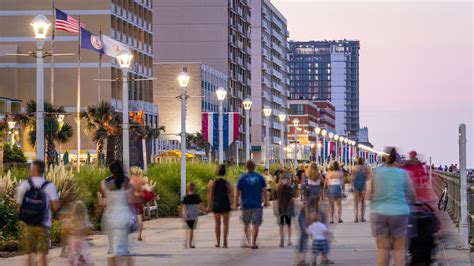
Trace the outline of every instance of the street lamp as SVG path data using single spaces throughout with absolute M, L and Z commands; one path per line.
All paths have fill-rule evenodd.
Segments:
M 328 135 L 329 139 L 329 143 L 331 143 L 333 138 L 334 138 L 334 134 L 333 132 L 329 132 Z M 332 153 L 330 149 L 329 151 L 329 144 L 328 146 L 328 157 L 330 156 L 332 159 Z
M 49 28 L 51 24 L 47 18 L 43 15 L 37 15 L 31 23 L 33 27 L 35 35 L 37 47 L 36 54 L 36 64 L 37 62 L 36 70 L 36 106 L 36 159 L 44 161 L 45 146 L 44 137 L 44 53 L 43 48 L 45 39 Z
M 326 145 L 326 137 L 327 133 L 328 133 L 326 129 L 322 129 L 321 132 L 321 134 L 323 138 L 323 172 L 326 173 L 327 164 L 327 160 Z
M 335 143 L 336 157 L 337 158 L 335 158 L 337 162 L 339 159 L 339 155 L 338 144 L 340 136 L 336 134 L 334 136 Z
M 182 72 L 179 74 L 178 79 L 181 91 L 181 135 L 181 148 L 180 183 L 180 195 L 183 200 L 186 194 L 186 109 L 187 89 L 188 83 L 190 78 L 187 73 L 187 68 L 183 68 Z
M 128 105 L 129 101 L 128 86 L 128 72 L 133 56 L 128 50 L 124 49 L 120 53 L 117 57 L 120 66 L 122 71 L 122 146 L 123 166 L 125 174 L 129 174 L 130 163 L 129 144 L 129 112 Z M 78 154 L 79 157 L 79 151 Z
M 284 123 L 286 120 L 286 114 L 282 114 L 284 113 L 278 115 L 279 119 L 282 125 L 280 132 L 280 140 L 281 138 L 280 145 L 280 164 L 283 168 L 284 164 L 284 148 L 285 144 L 284 137 Z
M 65 114 L 57 114 L 56 117 L 56 119 L 58 123 L 58 131 L 60 131 L 61 130 L 64 123 Z M 59 163 L 61 163 L 62 160 L 61 155 L 61 140 L 58 140 L 58 150 L 59 156 L 58 154 L 59 159 Z M 98 157 L 99 160 L 99 155 L 97 155 Z
M 11 134 L 11 142 L 14 146 L 15 142 L 15 136 L 13 128 L 14 129 L 16 125 L 16 122 L 12 120 L 11 120 L 7 122 L 8 124 L 9 133 Z
M 227 92 L 223 87 L 219 87 L 216 91 L 216 94 L 219 106 L 218 115 L 218 132 L 219 136 L 218 157 L 218 162 L 219 164 L 223 164 L 223 158 L 224 154 L 223 150 L 223 145 L 224 141 L 223 132 L 223 103 L 226 97 Z
M 252 105 L 252 101 L 248 98 L 247 98 L 242 102 L 245 112 L 245 129 L 246 133 L 245 138 L 246 138 L 245 143 L 246 151 L 245 149 L 246 155 L 246 156 L 245 160 L 248 161 L 250 160 L 250 110 Z
M 264 115 L 266 119 L 265 138 L 265 168 L 269 169 L 270 161 L 270 129 L 269 131 L 270 125 L 270 121 L 272 110 L 270 107 L 264 107 L 263 110 Z
M 299 123 L 299 119 L 298 118 L 294 118 L 296 119 L 293 119 L 294 131 L 294 166 L 296 170 L 297 168 L 297 136 L 297 128 Z
M 319 142 L 319 137 L 321 130 L 321 128 L 320 127 L 316 127 L 314 130 L 316 135 L 316 143 L 318 144 Z M 316 164 L 319 165 L 319 154 L 320 146 L 321 145 L 316 145 Z
M 345 162 L 343 163 L 348 163 L 349 161 L 349 154 L 348 145 L 347 145 L 350 140 L 348 138 L 344 138 L 345 154 Z

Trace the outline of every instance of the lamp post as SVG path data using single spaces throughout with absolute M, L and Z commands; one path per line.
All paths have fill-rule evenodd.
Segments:
M 225 99 L 227 92 L 223 87 L 219 87 L 216 91 L 216 94 L 219 106 L 218 115 L 218 134 L 219 139 L 218 154 L 218 162 L 219 164 L 223 164 L 223 159 L 224 155 L 223 148 L 224 143 L 223 130 L 223 103 Z
M 336 155 L 335 160 L 338 161 L 339 161 L 339 155 L 338 144 L 340 136 L 336 134 L 334 135 L 335 145 Z
M 351 143 L 352 148 L 351 148 L 354 153 L 355 149 L 356 141 L 352 140 Z M 354 165 L 354 158 L 353 160 L 354 155 L 352 154 L 351 159 L 352 157 L 351 163 L 352 168 Z
M 133 56 L 128 50 L 122 50 L 117 57 L 122 71 L 122 149 L 123 165 L 124 171 L 128 176 L 130 167 L 129 140 L 129 116 L 128 105 L 129 101 L 128 94 L 128 70 L 132 60 Z
M 35 33 L 36 43 L 36 65 L 36 111 L 36 159 L 44 161 L 45 148 L 44 131 L 44 53 L 43 48 L 45 39 L 49 28 L 51 24 L 47 18 L 43 15 L 37 15 L 31 23 L 33 27 Z
M 299 123 L 299 119 L 298 118 L 294 118 L 296 119 L 293 119 L 294 131 L 294 166 L 296 170 L 297 168 L 297 136 L 297 128 Z
M 328 135 L 329 139 L 329 143 L 331 143 L 334 137 L 334 133 L 333 132 L 329 132 Z M 332 153 L 329 149 L 329 144 L 328 146 L 328 156 L 331 156 L 332 159 Z
M 190 77 L 188 76 L 186 68 L 183 68 L 182 72 L 179 74 L 178 79 L 181 91 L 181 132 L 181 154 L 180 177 L 180 195 L 182 200 L 186 194 L 186 112 L 187 88 Z
M 9 131 L 9 133 L 11 136 L 11 142 L 13 146 L 15 143 L 15 134 L 14 129 L 16 125 L 16 122 L 12 120 L 11 120 L 7 122 Z
M 65 115 L 63 114 L 59 114 L 55 116 L 59 125 L 58 128 L 59 132 L 61 130 L 64 122 L 64 119 Z M 59 156 L 58 154 L 59 160 L 60 165 L 62 160 L 61 155 L 61 140 L 59 140 L 58 143 L 58 150 Z M 96 156 L 98 156 L 97 158 L 99 161 L 99 155 Z
M 326 173 L 327 166 L 327 162 L 326 145 L 326 137 L 327 133 L 328 133 L 326 129 L 322 129 L 321 132 L 321 134 L 323 138 L 323 172 Z
M 250 110 L 252 105 L 252 101 L 248 98 L 246 98 L 243 102 L 243 106 L 245 110 L 245 129 L 246 133 L 245 138 L 245 148 L 246 156 L 245 160 L 248 161 L 250 160 L 250 128 L 249 130 L 250 124 Z
M 273 110 L 269 107 L 264 107 L 263 110 L 264 115 L 266 119 L 265 136 L 265 168 L 269 170 L 270 160 L 270 122 L 272 111 Z
M 313 130 L 315 130 L 316 138 L 316 155 L 315 160 L 316 158 L 316 164 L 319 165 L 319 152 L 320 146 L 318 145 L 319 143 L 319 136 L 321 132 L 321 128 L 317 127 Z
M 285 160 L 284 156 L 285 151 L 284 150 L 285 145 L 284 136 L 284 123 L 286 120 L 286 114 L 282 114 L 279 114 L 279 119 L 282 125 L 280 132 L 280 140 L 281 138 L 280 145 L 280 164 L 283 168 L 284 164 L 284 160 Z
M 346 159 L 345 164 L 348 163 L 349 163 L 349 155 L 348 144 L 350 140 L 347 138 L 345 138 L 344 141 L 345 146 L 345 150 L 346 156 L 345 154 Z

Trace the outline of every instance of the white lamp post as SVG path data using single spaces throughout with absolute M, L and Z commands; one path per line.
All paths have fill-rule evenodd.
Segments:
M 321 134 L 323 138 L 323 172 L 326 173 L 327 165 L 327 161 L 326 144 L 326 137 L 327 133 L 328 133 L 326 129 L 322 129 L 321 132 Z
M 51 24 L 47 18 L 43 15 L 37 15 L 31 23 L 33 27 L 35 35 L 37 47 L 36 54 L 36 85 L 37 89 L 36 94 L 36 159 L 44 161 L 45 148 L 44 135 L 44 50 L 43 52 L 44 39 L 45 39 L 49 28 Z
M 61 130 L 62 127 L 64 122 L 65 115 L 63 114 L 59 114 L 55 116 L 59 125 L 58 130 Z M 61 145 L 62 145 L 61 141 L 58 141 L 58 150 L 59 156 L 58 154 L 59 160 L 60 165 L 62 161 L 61 152 Z M 98 157 L 99 160 L 99 155 L 97 155 Z
M 219 164 L 223 164 L 223 159 L 224 155 L 223 148 L 224 143 L 223 132 L 223 103 L 225 99 L 227 92 L 223 87 L 219 87 L 216 91 L 216 94 L 219 106 L 218 115 L 218 132 L 219 136 L 218 157 L 218 162 Z
M 245 129 L 246 133 L 245 138 L 245 148 L 246 156 L 245 160 L 248 161 L 250 160 L 250 110 L 252 105 L 252 101 L 248 98 L 247 98 L 243 101 L 243 105 L 245 112 Z
M 16 122 L 12 120 L 11 120 L 7 122 L 8 124 L 9 133 L 11 134 L 11 142 L 14 146 L 15 142 L 15 136 L 14 132 L 15 133 L 13 129 L 15 128 L 16 124 Z
M 332 142 L 333 138 L 334 138 L 334 134 L 333 132 L 329 132 L 328 135 L 329 139 L 329 143 Z M 332 153 L 329 149 L 329 144 L 328 146 L 328 156 L 331 156 L 332 159 Z
M 297 164 L 298 166 L 297 159 L 297 128 L 299 123 L 299 119 L 298 118 L 294 118 L 296 119 L 293 119 L 294 131 L 294 164 L 295 169 L 297 169 Z
M 282 114 L 284 113 L 278 115 L 279 119 L 282 125 L 280 132 L 280 140 L 281 138 L 280 145 L 280 165 L 283 166 L 284 166 L 284 149 L 285 145 L 284 136 L 284 130 L 285 126 L 284 123 L 286 120 L 286 114 Z
M 321 128 L 317 127 L 313 130 L 315 130 L 316 138 L 316 164 L 319 165 L 319 155 L 320 145 L 318 145 L 319 141 L 319 136 L 321 132 Z
M 180 179 L 180 194 L 181 198 L 184 198 L 186 194 L 186 108 L 187 88 L 190 77 L 188 76 L 186 68 L 183 68 L 182 72 L 179 74 L 178 79 L 181 91 L 181 163 L 180 167 L 181 172 Z
M 269 131 L 270 125 L 270 120 L 272 112 L 272 109 L 269 107 L 264 107 L 263 110 L 264 115 L 266 119 L 265 138 L 265 168 L 269 169 L 270 161 L 270 129 Z
M 334 135 L 335 145 L 336 155 L 335 160 L 338 161 L 339 159 L 339 155 L 338 144 L 340 136 L 336 134 Z
M 128 105 L 129 101 L 128 94 L 128 70 L 132 60 L 133 56 L 128 50 L 122 50 L 117 57 L 122 71 L 122 147 L 123 165 L 124 171 L 128 176 L 129 172 L 130 164 L 129 143 L 129 116 Z

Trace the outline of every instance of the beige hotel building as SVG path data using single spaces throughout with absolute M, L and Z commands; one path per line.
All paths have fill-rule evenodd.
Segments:
M 133 52 L 134 57 L 130 71 L 130 77 L 143 79 L 153 77 L 152 24 L 152 0 L 99 0 L 89 1 L 55 0 L 56 7 L 77 19 L 79 15 L 87 30 L 98 36 L 100 27 L 102 33 L 128 45 Z M 51 0 L 32 1 L 0 0 L 0 23 L 3 27 L 0 31 L 0 96 L 7 99 L 20 100 L 22 109 L 28 101 L 36 99 L 36 64 L 34 58 L 23 56 L 3 56 L 7 53 L 27 53 L 35 50 L 35 40 L 30 22 L 37 14 L 44 14 L 53 23 Z M 99 55 L 92 51 L 81 49 L 81 108 L 103 101 L 111 102 L 115 106 L 117 111 L 121 111 L 121 82 L 98 82 L 99 72 Z M 54 105 L 63 105 L 68 113 L 66 120 L 76 129 L 74 118 L 76 110 L 77 92 L 77 56 L 60 56 L 54 58 Z M 152 80 L 147 81 L 129 81 L 130 111 L 145 110 L 147 124 L 151 126 L 158 126 L 158 108 L 153 102 L 153 89 Z M 63 31 L 56 31 L 54 53 L 78 53 L 78 37 Z M 116 61 L 108 56 L 104 56 L 101 65 L 101 79 L 114 79 L 121 76 L 121 71 Z M 45 59 L 45 100 L 51 102 L 51 56 Z M 95 152 L 95 144 L 84 133 L 81 128 L 81 152 Z M 62 147 L 63 151 L 67 149 L 73 155 L 76 150 L 76 135 L 71 141 Z M 0 113 L 19 109 L 11 107 L 10 100 L 6 100 L 10 104 L 0 104 Z M 27 156 L 34 154 L 33 148 L 28 145 L 24 136 L 22 144 Z M 51 28 L 45 43 L 45 50 L 51 50 Z M 152 153 L 156 152 L 156 140 L 151 147 Z

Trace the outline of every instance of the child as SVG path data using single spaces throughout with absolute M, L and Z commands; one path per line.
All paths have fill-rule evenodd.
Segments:
M 321 215 L 317 212 L 313 212 L 309 215 L 312 222 L 309 226 L 307 230 L 308 234 L 312 236 L 313 241 L 312 246 L 312 251 L 314 258 L 312 265 L 317 265 L 317 257 L 321 252 L 321 264 L 324 265 L 330 264 L 334 264 L 334 262 L 330 261 L 328 258 L 329 251 L 329 247 L 328 238 L 331 237 L 331 234 L 326 226 L 321 221 Z
M 194 248 L 196 247 L 192 244 L 194 231 L 196 227 L 199 214 L 199 205 L 202 201 L 199 195 L 195 193 L 195 183 L 189 183 L 187 187 L 187 194 L 184 198 L 182 202 L 183 205 L 182 210 L 182 216 L 185 223 L 187 227 L 186 242 L 186 246 L 190 248 Z
M 67 234 L 67 244 L 66 248 L 68 256 L 69 264 L 74 266 L 79 265 L 94 265 L 94 262 L 90 254 L 89 246 L 85 239 L 87 232 L 91 229 L 92 225 L 89 220 L 85 204 L 81 201 L 77 201 L 73 206 L 70 214 L 68 218 L 63 223 L 65 227 Z

